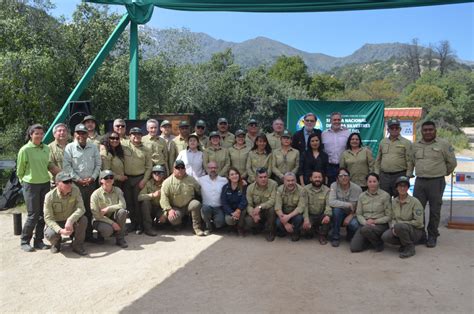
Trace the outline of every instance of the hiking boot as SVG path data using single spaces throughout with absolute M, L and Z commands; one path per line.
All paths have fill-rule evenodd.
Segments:
M 428 237 L 428 239 L 426 243 L 426 245 L 428 248 L 432 248 L 436 247 L 437 243 L 437 238 L 435 237 Z
M 340 243 L 339 239 L 333 239 L 331 242 L 332 247 L 339 247 Z
M 270 231 L 270 233 L 269 231 L 266 235 L 266 239 L 269 243 L 270 242 L 274 241 L 275 237 L 275 233 Z
M 157 236 L 157 233 L 154 231 L 150 229 L 144 231 L 145 235 L 147 235 L 153 237 Z
M 123 239 L 117 239 L 116 241 L 116 245 L 122 248 L 127 248 L 128 246 L 127 242 Z
M 291 240 L 292 242 L 296 242 L 299 241 L 300 237 L 300 234 L 296 232 L 293 232 L 291 235 Z
M 105 238 L 99 233 L 98 233 L 96 241 L 97 244 L 104 244 L 105 242 Z
M 405 246 L 401 245 L 400 246 L 398 250 L 399 253 L 403 252 L 405 250 Z
M 72 251 L 81 256 L 83 256 L 87 255 L 87 254 L 83 247 L 73 247 Z
M 399 255 L 400 258 L 408 258 L 415 255 L 416 254 L 415 250 L 415 246 L 413 245 L 408 245 L 410 246 L 406 246 L 405 248 Z
M 328 242 L 326 236 L 322 235 L 320 235 L 319 238 L 319 243 L 322 245 L 326 245 Z
M 207 234 L 203 231 L 200 229 L 194 229 L 195 234 L 198 236 L 206 236 Z M 207 229 L 206 231 L 208 231 Z
M 60 243 L 56 243 L 58 244 L 52 245 L 50 249 L 51 253 L 55 254 L 60 252 Z
M 384 249 L 384 244 L 383 242 L 374 246 L 376 252 L 382 252 Z
M 211 234 L 211 230 L 207 229 L 203 231 L 205 237 L 206 236 L 207 236 Z
M 40 250 L 45 250 L 50 249 L 50 245 L 45 244 L 45 243 L 41 241 L 39 242 L 35 242 L 34 244 L 34 248 Z
M 245 229 L 240 227 L 238 227 L 237 230 L 238 236 L 245 237 L 246 235 Z
M 21 249 L 26 252 L 33 252 L 36 250 L 28 243 L 23 243 L 25 244 L 21 244 Z

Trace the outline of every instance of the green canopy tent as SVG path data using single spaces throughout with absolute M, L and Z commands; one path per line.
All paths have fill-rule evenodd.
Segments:
M 129 78 L 129 119 L 136 119 L 138 103 L 138 24 L 146 24 L 152 17 L 154 6 L 167 9 L 194 11 L 227 11 L 250 12 L 310 12 L 382 9 L 449 4 L 471 2 L 473 0 L 384 0 L 380 1 L 362 0 L 335 0 L 331 1 L 313 0 L 209 0 L 205 1 L 195 0 L 82 0 L 88 2 L 115 5 L 124 5 L 128 11 L 122 18 L 79 82 L 71 93 L 45 135 L 45 142 L 50 142 L 52 138 L 52 132 L 53 126 L 65 120 L 67 116 L 67 109 L 70 102 L 78 100 L 97 70 L 111 50 L 119 37 L 130 23 L 130 55 Z

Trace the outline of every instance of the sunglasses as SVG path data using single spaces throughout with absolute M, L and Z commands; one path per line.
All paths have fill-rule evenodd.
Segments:
M 179 169 L 180 170 L 185 169 L 185 166 L 183 166 L 179 165 L 181 166 L 176 166 L 175 169 Z
M 205 129 L 205 127 L 203 126 L 198 126 L 195 128 L 201 129 Z
M 125 128 L 125 125 L 116 125 L 113 127 L 120 128 Z
M 110 140 L 119 140 L 119 137 L 109 137 Z
M 256 123 L 250 123 L 249 126 L 254 127 L 258 126 L 257 125 Z
M 114 176 L 110 175 L 108 176 L 106 176 L 102 179 L 107 180 L 113 180 L 114 178 Z
M 62 181 L 62 183 L 67 184 L 72 184 L 73 181 L 71 180 L 64 180 L 66 181 Z
M 160 175 L 160 176 L 164 175 L 164 172 L 163 172 L 156 171 L 151 173 L 154 175 Z

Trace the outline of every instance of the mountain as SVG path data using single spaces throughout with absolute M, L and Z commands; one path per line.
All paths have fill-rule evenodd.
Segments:
M 392 58 L 398 59 L 402 57 L 409 45 L 400 43 L 365 44 L 349 56 L 343 57 L 335 57 L 320 53 L 311 53 L 300 50 L 280 42 L 264 37 L 259 37 L 238 43 L 216 39 L 204 33 L 197 33 L 184 29 L 157 29 L 143 25 L 141 30 L 146 40 L 144 46 L 145 57 L 149 57 L 163 52 L 172 55 L 175 60 L 181 63 L 198 63 L 208 61 L 214 54 L 231 48 L 236 62 L 244 68 L 249 68 L 261 65 L 271 65 L 280 56 L 301 56 L 308 67 L 309 72 L 326 72 L 336 67 L 340 67 L 351 64 L 363 64 L 388 60 Z M 473 62 L 457 60 L 468 65 Z M 424 54 L 429 49 L 421 47 Z

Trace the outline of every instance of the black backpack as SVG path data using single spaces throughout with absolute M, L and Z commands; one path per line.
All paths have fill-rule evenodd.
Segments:
M 0 197 L 0 211 L 6 210 L 12 208 L 16 206 L 22 194 L 21 190 L 22 188 L 21 184 L 16 174 L 16 170 L 14 169 L 11 174 L 9 180 L 6 184 L 2 194 Z

